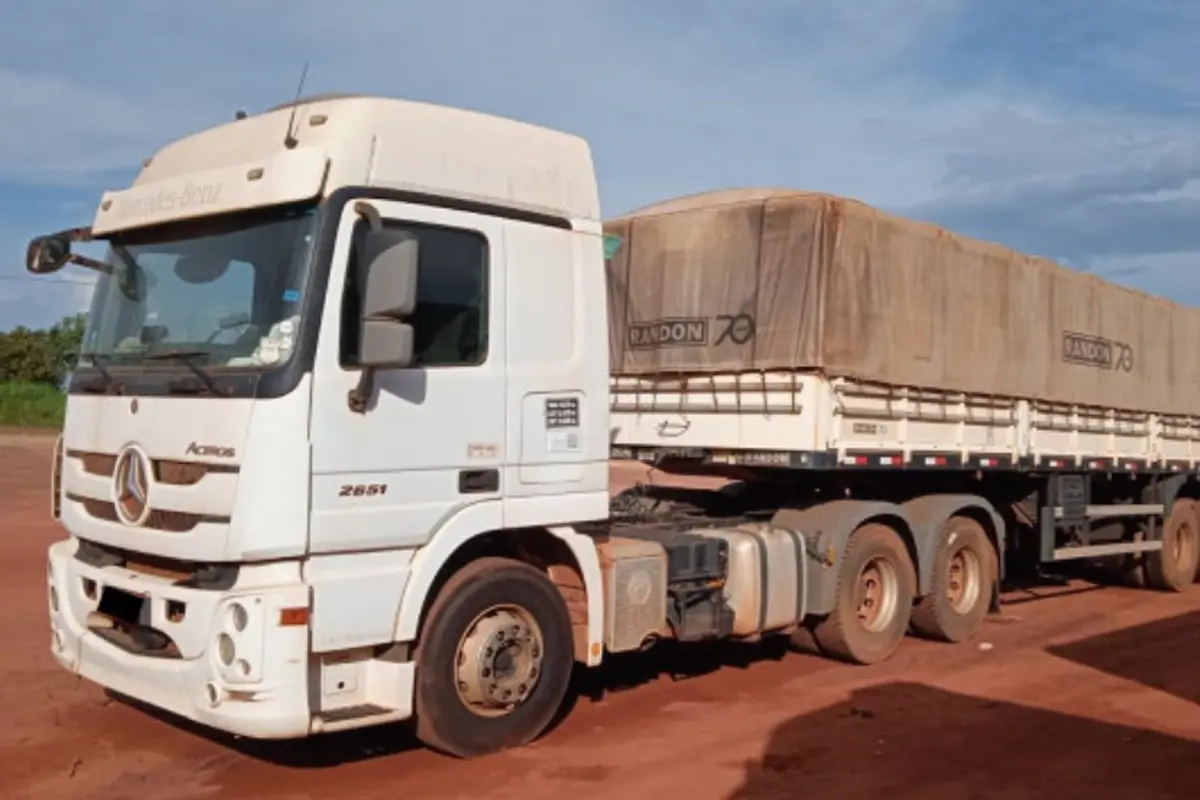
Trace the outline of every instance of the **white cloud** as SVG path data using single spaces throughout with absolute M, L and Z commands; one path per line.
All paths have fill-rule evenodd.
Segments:
M 99 5 L 81 0 L 9 0 L 0 42 L 0 182 L 87 186 L 73 198 L 95 202 L 98 182 L 121 182 L 157 146 L 182 133 L 290 98 L 304 61 L 311 61 L 307 93 L 334 90 L 405 96 L 504 114 L 581 133 L 592 141 L 607 214 L 676 195 L 731 185 L 776 185 L 832 191 L 1100 270 L 1124 262 L 1130 282 L 1200 300 L 1200 289 L 1174 277 L 1200 245 L 1194 182 L 1200 179 L 1200 94 L 1191 78 L 1200 71 L 1200 10 L 1166 0 L 1093 0 L 1086 15 L 1068 0 L 988 6 L 959 0 L 789 0 L 727 1 L 441 0 L 437 3 L 212 1 L 196 7 L 128 0 Z M 29 30 L 54 30 L 54 48 L 29 48 Z M 28 224 L 74 225 L 78 211 L 69 220 L 42 214 Z
M 17 181 L 43 182 L 74 181 L 82 175 L 137 163 L 144 155 L 138 144 L 145 131 L 155 129 L 149 122 L 153 115 L 138 108 L 134 102 L 115 95 L 83 89 L 62 76 L 26 73 L 0 66 L 0 114 L 8 123 L 0 127 L 0 178 Z

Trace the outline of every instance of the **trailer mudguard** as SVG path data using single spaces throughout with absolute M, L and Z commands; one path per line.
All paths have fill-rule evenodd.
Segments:
M 980 496 L 968 494 L 940 494 L 920 496 L 901 505 L 914 526 L 914 539 L 918 554 L 918 591 L 922 596 L 928 592 L 932 579 L 932 568 L 935 554 L 943 528 L 951 517 L 965 513 L 981 521 L 995 548 L 998 561 L 998 580 L 1002 581 L 1004 577 L 1004 557 L 1006 541 L 1005 522 L 989 501 Z
M 776 511 L 771 524 L 798 532 L 805 538 L 810 569 L 807 582 L 807 607 L 809 615 L 826 615 L 834 609 L 838 570 L 850 535 L 867 522 L 877 522 L 889 525 L 901 536 L 908 548 L 915 568 L 919 570 L 918 561 L 919 555 L 914 543 L 913 526 L 904 507 L 886 502 L 847 499 L 834 501 L 803 509 L 787 508 Z

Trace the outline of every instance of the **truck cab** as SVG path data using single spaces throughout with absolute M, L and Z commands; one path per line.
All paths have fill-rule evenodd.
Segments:
M 579 137 L 468 111 L 378 97 L 342 96 L 306 99 L 187 136 L 150 156 L 129 188 L 103 194 L 91 226 L 39 237 L 30 242 L 27 267 L 44 274 L 72 262 L 100 271 L 56 456 L 55 511 L 68 537 L 49 550 L 48 583 L 53 652 L 62 667 L 122 693 L 234 734 L 281 739 L 413 716 L 418 700 L 415 642 L 430 605 L 470 546 L 485 555 L 511 547 L 491 535 L 521 529 L 546 552 L 546 570 L 560 563 L 583 594 L 599 577 L 596 553 L 567 525 L 607 517 L 608 349 L 599 200 L 590 151 Z M 599 592 L 593 592 L 574 622 L 565 613 L 568 655 L 596 663 L 600 650 Z M 523 636 L 549 644 L 550 632 L 495 614 L 479 623 L 537 671 Z M 481 708 L 505 705 L 488 694 L 532 692 L 520 682 L 471 687 Z M 471 652 L 476 673 L 496 666 L 477 630 Z M 477 751 L 430 722 L 425 733 L 457 752 Z M 72 252 L 84 240 L 107 245 L 100 261 Z

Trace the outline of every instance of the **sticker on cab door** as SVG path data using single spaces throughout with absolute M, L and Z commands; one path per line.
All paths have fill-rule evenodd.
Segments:
M 548 430 L 546 436 L 546 451 L 553 453 L 574 453 L 580 451 L 580 436 L 577 430 Z

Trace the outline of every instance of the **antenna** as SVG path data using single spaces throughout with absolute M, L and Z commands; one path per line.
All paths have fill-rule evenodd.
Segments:
M 308 61 L 305 61 L 293 104 L 284 141 L 284 146 L 289 150 L 295 148 L 299 143 L 293 132 L 299 102 L 306 78 L 309 64 Z

